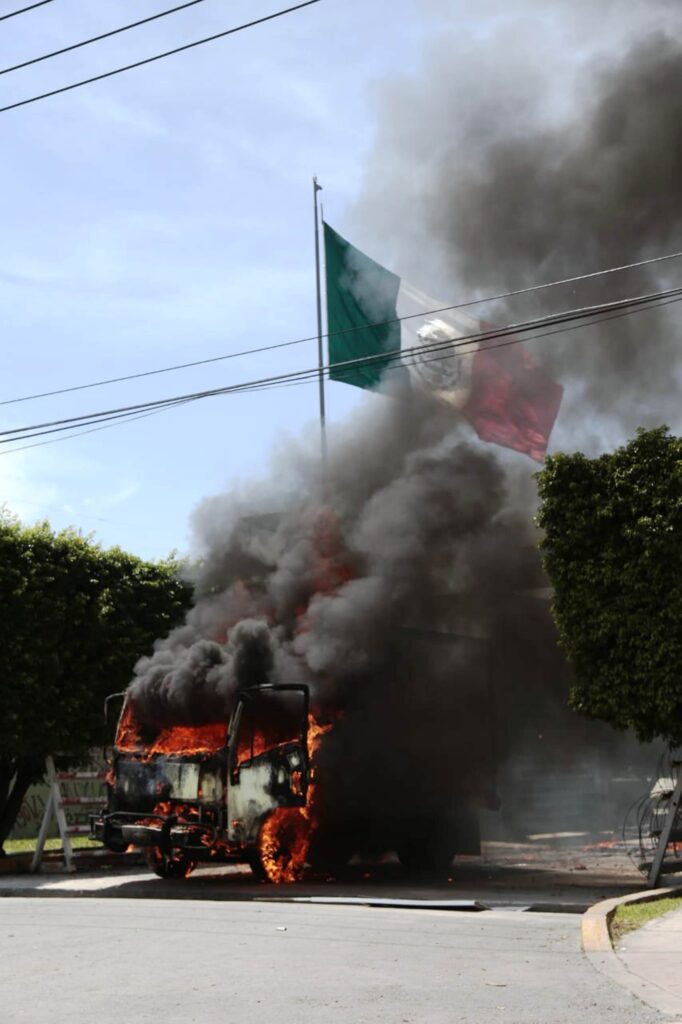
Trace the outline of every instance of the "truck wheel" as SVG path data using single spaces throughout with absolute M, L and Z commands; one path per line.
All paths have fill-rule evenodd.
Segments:
M 105 848 L 114 853 L 118 854 L 122 854 L 126 852 L 130 844 L 121 840 L 109 839 Z
M 444 819 L 423 818 L 413 822 L 413 829 L 409 836 L 404 836 L 398 846 L 396 851 L 403 867 L 410 874 L 435 877 L 446 877 L 450 872 L 454 857 L 458 854 L 480 855 L 480 831 L 478 817 L 475 811 L 466 806 Z
M 454 855 L 451 851 L 437 851 L 426 849 L 417 849 L 411 844 L 401 844 L 397 851 L 400 862 L 408 875 L 415 876 L 437 878 L 443 878 L 448 875 Z
M 248 863 L 255 880 L 259 882 L 264 882 L 269 881 L 268 874 L 261 859 L 259 851 L 252 851 L 248 857 Z
M 312 838 L 307 858 L 311 868 L 317 874 L 331 875 L 335 877 L 342 873 L 354 852 L 352 844 L 344 834 L 333 832 L 329 834 L 317 834 Z
M 196 862 L 180 853 L 166 854 L 157 847 L 151 847 L 144 853 L 147 864 L 159 877 L 167 879 L 176 878 L 186 878 L 195 868 Z
M 261 826 L 256 847 L 250 852 L 249 863 L 256 878 L 277 884 L 297 882 L 303 877 L 307 856 L 309 823 L 299 808 L 290 808 L 282 807 L 272 812 L 266 817 Z
M 440 835 L 436 832 L 417 830 L 417 835 L 404 838 L 398 845 L 397 852 L 400 862 L 407 874 L 425 877 L 442 878 L 448 875 L 455 853 L 454 844 L 448 835 Z

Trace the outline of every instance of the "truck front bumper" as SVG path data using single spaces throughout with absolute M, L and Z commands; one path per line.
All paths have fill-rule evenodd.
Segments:
M 143 816 L 126 812 L 114 812 L 110 814 L 90 815 L 90 833 L 92 838 L 102 842 L 104 846 L 115 852 L 124 852 L 129 846 L 146 847 L 157 847 L 164 852 L 169 853 L 173 850 L 196 850 L 207 851 L 217 843 L 217 832 L 214 826 L 207 824 L 178 822 L 177 817 L 172 815 L 150 814 Z

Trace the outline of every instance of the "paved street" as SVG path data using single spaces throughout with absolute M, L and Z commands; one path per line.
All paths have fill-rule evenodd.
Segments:
M 62 861 L 48 863 L 44 874 L 0 875 L 0 895 L 29 895 L 39 889 L 45 895 L 78 895 L 170 899 L 223 900 L 333 896 L 357 898 L 367 896 L 406 899 L 475 899 L 492 908 L 531 906 L 536 909 L 551 909 L 556 906 L 580 912 L 602 899 L 624 895 L 647 887 L 646 881 L 621 847 L 610 842 L 603 844 L 584 838 L 540 843 L 484 842 L 482 857 L 457 858 L 449 881 L 435 882 L 408 879 L 396 861 L 377 865 L 355 865 L 347 869 L 336 881 L 320 878 L 282 887 L 256 882 L 247 866 L 207 866 L 198 868 L 189 878 L 180 881 L 159 879 L 141 864 L 96 867 L 96 860 L 71 876 L 59 871 Z
M 580 950 L 580 918 L 574 915 L 495 911 L 478 913 L 244 902 L 7 898 L 0 903 L 0 1019 L 3 1024 L 58 1024 L 66 1020 L 118 1024 L 123 1020 L 189 1024 L 201 1021 L 276 1020 L 281 1024 L 376 1024 L 489 1024 L 575 1024 L 582 1021 L 604 1024 L 653 1024 L 664 1019 L 593 969 Z

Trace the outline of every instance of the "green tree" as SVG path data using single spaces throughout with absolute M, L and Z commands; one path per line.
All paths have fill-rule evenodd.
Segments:
M 63 753 L 74 761 L 85 757 L 89 749 L 104 740 L 103 699 L 109 693 L 126 688 L 136 660 L 151 649 L 153 641 L 180 622 L 191 599 L 191 589 L 178 578 L 178 564 L 171 559 L 157 563 L 146 562 L 117 548 L 106 550 L 72 530 L 54 533 L 46 522 L 26 528 L 0 509 L 0 850 L 10 831 L 29 785 L 43 775 L 46 754 Z
M 682 441 L 663 427 L 647 431 L 640 430 L 632 441 L 612 453 L 591 460 L 582 454 L 550 456 L 538 476 L 541 505 L 537 522 L 545 532 L 541 545 L 546 569 L 554 589 L 553 610 L 562 646 L 575 670 L 575 683 L 570 699 L 574 708 L 590 717 L 602 719 L 619 729 L 632 728 L 644 742 L 659 736 L 675 746 L 682 741 Z

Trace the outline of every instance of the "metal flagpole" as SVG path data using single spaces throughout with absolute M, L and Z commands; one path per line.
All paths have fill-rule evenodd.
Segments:
M 322 464 L 323 474 L 326 470 L 327 452 L 326 425 L 325 392 L 324 385 L 324 360 L 322 318 L 321 276 L 320 257 L 319 226 L 318 193 L 323 188 L 318 183 L 316 175 L 313 179 L 314 203 L 315 237 L 316 287 L 317 313 L 318 347 L 319 408 Z

